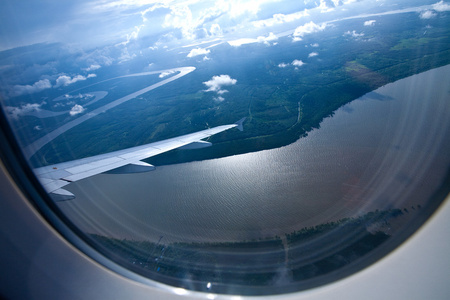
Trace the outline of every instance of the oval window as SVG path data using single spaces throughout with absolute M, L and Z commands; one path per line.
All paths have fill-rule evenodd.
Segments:
M 40 184 L 37 188 L 45 201 L 30 199 L 39 207 L 50 207 L 84 242 L 114 263 L 158 282 L 182 289 L 221 294 L 266 295 L 295 292 L 329 283 L 367 267 L 405 241 L 436 209 L 449 193 L 450 138 L 450 2 L 400 1 L 303 1 L 173 1 L 158 3 L 151 1 L 102 1 L 49 4 L 32 2 L 24 9 L 17 4 L 1 4 L 0 93 L 3 112 L 23 153 L 16 154 L 27 163 Z

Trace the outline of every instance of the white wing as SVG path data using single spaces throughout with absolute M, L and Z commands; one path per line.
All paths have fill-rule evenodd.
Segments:
M 157 155 L 180 147 L 193 148 L 199 148 L 211 145 L 211 144 L 202 140 L 213 135 L 235 127 L 242 130 L 242 124 L 245 118 L 234 124 L 220 126 L 185 135 L 161 141 L 95 156 L 86 158 L 43 167 L 35 169 L 34 172 L 47 192 L 51 194 L 54 200 L 59 201 L 73 199 L 75 196 L 67 190 L 62 189 L 62 187 L 72 182 L 80 180 L 101 173 L 128 173 L 143 172 L 153 170 L 155 167 L 140 160 Z

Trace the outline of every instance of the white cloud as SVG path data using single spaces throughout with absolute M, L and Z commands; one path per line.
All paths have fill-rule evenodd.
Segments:
M 430 10 L 426 10 L 426 11 L 421 12 L 419 16 L 422 19 L 430 19 L 436 16 L 437 14 Z
M 219 24 L 212 24 L 209 31 L 212 36 L 223 36 L 223 32 Z
M 267 37 L 261 36 L 260 35 L 257 39 L 258 42 L 263 43 L 267 45 L 270 45 L 270 42 L 276 41 L 279 38 L 275 35 L 271 31 Z
M 88 73 L 87 78 L 94 78 L 98 76 L 95 74 L 89 74 Z
M 358 33 L 354 30 L 352 31 L 348 31 L 344 33 L 344 35 L 348 35 L 354 38 L 358 38 L 364 36 L 364 33 Z
M 312 47 L 319 47 L 319 44 L 318 43 L 314 43 L 314 44 L 309 45 Z
M 191 58 L 196 56 L 209 54 L 210 52 L 210 50 L 201 48 L 195 48 L 191 50 L 187 56 L 187 57 Z
M 16 107 L 6 106 L 6 111 L 9 116 L 14 119 L 18 119 L 21 116 L 29 114 L 33 112 L 37 112 L 41 110 L 41 106 L 47 103 L 45 102 L 39 103 L 41 104 L 36 103 L 30 104 L 30 103 Z
M 252 15 L 256 15 L 260 9 L 260 4 L 261 4 L 265 1 L 255 0 L 246 1 L 236 0 L 229 0 L 227 1 L 222 1 L 224 2 L 219 1 L 220 4 L 215 3 L 217 4 L 215 5 L 221 5 L 223 7 L 222 10 L 227 12 L 231 18 L 235 19 L 236 18 L 240 16 L 248 14 Z
M 94 64 L 89 67 L 82 70 L 84 70 L 88 72 L 93 71 L 94 71 L 101 68 L 101 66 L 97 64 Z
M 263 1 L 258 0 L 246 1 L 237 0 L 219 1 L 201 1 L 201 5 L 198 0 L 188 0 L 176 3 L 173 1 L 166 1 L 165 4 L 154 4 L 159 8 L 165 9 L 168 13 L 164 15 L 161 27 L 166 31 L 171 29 L 170 36 L 173 39 L 182 39 L 193 40 L 197 38 L 218 37 L 223 36 L 223 32 L 221 26 L 232 27 L 240 23 L 241 19 L 254 18 L 259 10 L 260 6 Z M 146 25 L 154 27 L 149 21 Z M 144 18 L 144 22 L 148 21 Z
M 17 85 L 13 86 L 11 94 L 11 96 L 19 96 L 25 94 L 30 94 L 34 93 L 39 92 L 45 89 L 51 88 L 52 86 L 49 80 L 48 79 L 44 79 L 36 82 L 32 85 Z
M 85 61 L 91 65 L 87 68 L 83 69 L 83 70 L 88 72 L 93 71 L 99 69 L 103 65 L 108 66 L 112 64 L 115 60 L 113 57 L 117 56 L 111 51 L 116 49 L 111 47 L 106 47 L 104 48 L 98 48 L 93 51 L 85 52 L 84 52 L 80 58 L 81 61 Z
M 119 60 L 119 64 L 123 63 L 127 61 L 131 60 L 136 57 L 136 54 L 134 53 L 130 55 L 130 52 L 129 54 L 128 50 L 127 47 L 123 48 L 120 57 L 117 59 Z
M 373 26 L 376 22 L 376 20 L 369 20 L 364 22 L 364 26 Z
M 85 77 L 81 75 L 77 75 L 72 78 L 70 76 L 64 75 L 62 75 L 57 78 L 56 83 L 54 87 L 56 88 L 62 86 L 67 86 L 76 82 L 86 80 L 86 77 Z
M 293 35 L 294 35 L 294 41 L 296 37 L 298 41 L 300 39 L 304 36 L 304 35 L 322 31 L 327 27 L 327 23 L 323 23 L 320 25 L 315 24 L 313 21 L 310 21 L 310 22 L 296 28 Z
M 226 99 L 220 96 L 212 98 L 216 101 L 221 102 L 225 100 Z
M 144 24 L 142 24 L 138 26 L 135 26 L 133 31 L 129 34 L 127 34 L 127 40 L 119 44 L 124 45 L 125 45 L 129 44 L 131 40 L 136 40 L 138 38 L 140 30 L 144 27 Z
M 142 18 L 144 22 L 148 21 L 148 19 L 146 15 L 147 13 L 152 12 L 158 9 L 163 8 L 168 8 L 168 6 L 164 4 L 160 3 L 158 3 L 140 12 Z M 150 3 L 141 3 L 144 4 L 151 4 L 155 2 L 156 1 L 150 1 Z M 130 0 L 125 0 L 128 1 Z
M 309 53 L 308 57 L 310 58 L 313 57 L 320 55 L 316 52 L 313 52 Z
M 243 38 L 235 40 L 232 41 L 228 41 L 228 44 L 234 47 L 238 47 L 245 44 L 249 44 L 258 42 L 258 40 L 253 38 Z
M 291 61 L 293 62 L 289 64 L 285 63 L 282 63 L 278 64 L 278 67 L 281 68 L 285 68 L 291 65 L 297 67 L 295 68 L 303 66 L 305 63 L 303 61 L 295 59 L 295 60 Z
M 341 0 L 331 0 L 336 8 L 338 5 L 339 7 Z
M 163 78 L 172 74 L 176 72 L 172 70 L 168 71 L 166 71 L 162 72 L 159 76 L 159 78 Z
M 320 2 L 319 6 L 316 7 L 321 10 L 321 13 L 324 13 L 329 12 L 334 10 L 334 8 L 331 8 L 327 6 L 325 1 L 324 0 L 320 0 Z
M 287 22 L 291 22 L 302 18 L 308 16 L 309 16 L 308 10 L 305 9 L 305 10 L 297 12 L 290 14 L 274 14 L 272 18 L 252 22 L 253 26 L 260 28 L 261 27 L 269 27 L 273 26 L 277 24 L 282 24 Z
M 193 21 L 193 16 L 191 11 L 187 5 L 174 5 L 170 7 L 171 12 L 165 16 L 164 22 L 162 26 L 165 28 L 171 27 L 180 30 L 183 36 L 184 37 L 190 39 L 194 38 L 193 30 L 197 27 L 194 20 Z
M 208 87 L 208 89 L 204 91 L 207 92 L 215 92 L 220 95 L 229 91 L 225 90 L 222 90 L 222 87 L 225 86 L 235 85 L 238 81 L 236 79 L 232 79 L 229 75 L 221 75 L 219 76 L 213 76 L 211 80 L 202 83 Z
M 297 60 L 297 59 L 293 61 L 292 64 L 293 66 L 300 67 L 305 64 L 305 63 L 300 60 Z
M 85 109 L 83 106 L 77 104 L 73 106 L 70 111 L 69 114 L 72 116 L 82 113 Z
M 255 39 L 256 38 L 243 38 L 231 41 L 228 41 L 228 44 L 235 47 L 238 47 L 245 44 L 259 43 L 263 43 L 270 46 L 270 42 L 274 42 L 279 38 L 275 35 L 271 31 L 267 37 L 263 36 L 259 36 Z M 273 46 L 276 43 L 272 43 Z
M 441 12 L 446 11 L 450 11 L 450 4 L 447 3 L 443 1 L 441 1 L 432 5 L 433 9 L 436 11 Z

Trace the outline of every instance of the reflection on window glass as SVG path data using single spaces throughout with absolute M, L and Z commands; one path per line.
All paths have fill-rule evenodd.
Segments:
M 82 232 L 85 241 L 114 262 L 144 276 L 175 287 L 214 293 L 256 295 L 294 292 L 335 280 L 365 267 L 394 248 L 423 223 L 448 193 L 448 169 L 450 161 L 450 2 L 432 0 L 398 1 L 196 1 L 77 1 L 69 3 L 30 1 L 26 8 L 17 3 L 0 3 L 0 94 L 2 107 L 25 157 L 57 210 Z

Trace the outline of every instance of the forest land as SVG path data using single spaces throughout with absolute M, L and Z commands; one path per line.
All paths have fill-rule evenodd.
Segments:
M 162 140 L 220 125 L 230 124 L 246 116 L 243 132 L 232 130 L 215 135 L 209 139 L 213 146 L 199 150 L 175 150 L 147 159 L 155 166 L 223 157 L 285 146 L 294 142 L 315 128 L 319 128 L 322 120 L 332 115 L 340 107 L 388 83 L 450 63 L 450 27 L 447 20 L 449 16 L 419 22 L 416 13 L 406 13 L 400 18 L 384 15 L 377 26 L 363 28 L 365 35 L 357 37 L 343 34 L 344 28 L 361 28 L 361 20 L 340 21 L 323 32 L 316 33 L 314 37 L 305 36 L 302 42 L 293 43 L 290 36 L 279 38 L 277 45 L 269 47 L 259 44 L 252 44 L 233 47 L 226 43 L 216 46 L 207 65 L 199 64 L 194 72 L 95 117 L 66 132 L 36 153 L 30 161 L 34 167 L 86 157 Z M 157 76 L 118 79 L 78 88 L 75 93 L 87 93 L 106 89 L 108 95 L 91 106 L 91 110 L 158 81 Z M 46 133 L 33 130 L 37 126 L 44 127 L 47 133 L 65 122 L 68 116 L 40 119 L 27 115 L 21 123 L 13 125 L 20 133 L 23 144 L 29 143 Z M 228 92 L 222 95 L 224 100 L 219 102 L 215 93 L 205 92 L 204 82 L 219 74 L 227 74 L 238 82 L 226 88 Z M 279 64 L 288 63 L 296 59 L 301 59 L 305 62 L 303 66 L 281 68 Z M 309 57 L 310 52 L 317 52 L 317 56 Z

